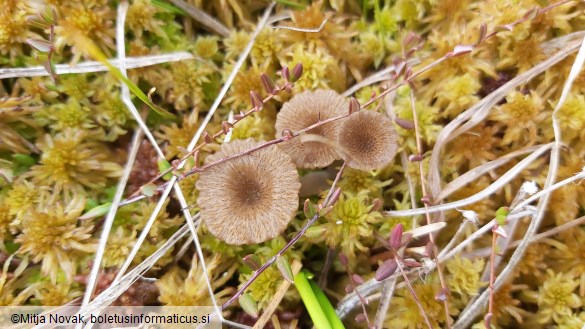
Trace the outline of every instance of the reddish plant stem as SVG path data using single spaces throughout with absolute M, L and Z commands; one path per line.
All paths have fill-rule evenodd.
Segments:
M 209 143 L 204 141 L 198 145 L 191 151 L 177 161 L 179 163 L 183 162 L 193 155 L 201 150 L 205 146 Z M 152 183 L 161 178 L 168 173 L 173 171 L 177 169 L 175 165 L 172 165 L 171 167 L 161 172 L 144 185 Z M 262 100 L 262 104 L 266 103 L 275 97 L 277 94 L 285 89 L 288 82 L 286 82 L 283 86 L 277 87 L 274 92 Z M 234 120 L 233 125 L 234 125 L 252 114 L 260 111 L 260 109 L 253 107 L 253 108 L 243 113 L 242 117 Z M 220 130 L 210 137 L 215 139 L 226 133 L 222 130 Z M 129 199 L 137 196 L 141 192 L 137 191 L 131 195 Z M 157 190 L 166 187 L 166 182 L 157 188 Z M 184 178 L 189 175 L 184 175 L 178 179 Z
M 262 273 L 290 248 L 303 236 L 308 228 L 317 221 L 319 217 L 319 212 L 313 216 L 289 242 L 280 250 L 256 271 L 253 274 L 247 282 L 227 301 L 220 308 L 224 310 L 233 302 L 241 296 L 245 291 L 254 281 L 258 276 Z M 325 199 L 323 204 L 323 208 L 331 206 L 330 201 L 336 186 L 339 181 L 347 163 L 344 162 L 337 174 Z
M 345 264 L 345 269 L 350 279 L 350 283 L 353 289 L 358 297 L 359 298 L 362 309 L 362 314 L 364 315 L 368 328 L 372 328 L 372 326 L 365 306 L 367 302 L 366 302 L 365 298 L 361 295 L 357 289 L 352 277 L 353 274 L 350 269 L 348 264 Z
M 424 309 L 417 296 L 401 264 L 401 259 L 396 258 L 396 262 L 398 267 L 403 277 L 406 284 L 407 284 L 408 288 L 414 299 L 421 313 L 429 329 L 433 329 L 433 328 Z
M 488 313 L 485 318 L 489 320 L 490 323 L 485 322 L 486 329 L 492 329 L 490 324 L 493 319 L 493 309 L 494 295 L 495 267 L 496 245 L 497 235 L 496 230 L 499 224 L 495 224 L 492 229 L 492 249 L 490 259 L 490 274 L 489 287 L 490 291 L 488 309 Z
M 444 292 L 448 292 L 448 289 L 444 278 L 444 274 L 436 255 L 438 255 L 438 250 L 435 243 L 434 234 L 430 233 L 428 237 L 433 249 L 432 257 L 436 264 L 437 272 L 440 280 L 441 288 Z M 418 154 L 422 156 L 422 141 L 421 141 L 418 123 L 418 118 L 416 110 L 413 91 L 411 89 L 410 95 L 410 99 L 413 116 L 415 134 Z M 419 160 L 419 170 L 421 182 L 421 187 L 423 195 L 424 196 L 428 195 L 424 172 L 423 162 Z M 447 293 L 445 298 L 443 300 L 447 328 L 451 329 L 451 321 L 449 313 L 449 294 Z M 425 217 L 428 226 L 432 223 L 428 210 L 428 206 L 426 202 L 423 202 L 425 209 Z

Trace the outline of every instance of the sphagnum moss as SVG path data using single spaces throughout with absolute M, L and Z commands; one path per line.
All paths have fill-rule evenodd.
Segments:
M 235 116 L 251 107 L 250 90 L 262 94 L 260 75 L 287 78 L 280 66 L 292 67 L 299 61 L 306 72 L 290 88 L 290 95 L 282 92 L 233 129 L 231 139 L 281 137 L 283 129 L 299 130 L 306 126 L 274 128 L 274 120 L 295 97 L 318 88 L 340 92 L 391 65 L 410 63 L 402 72 L 415 72 L 461 45 L 473 45 L 473 51 L 446 60 L 415 78 L 411 83 L 369 106 L 387 116 L 413 121 L 410 94 L 413 93 L 422 150 L 424 176 L 439 132 L 484 97 L 552 54 L 545 42 L 583 29 L 582 2 L 551 3 L 553 7 L 529 12 L 541 2 L 501 0 L 493 2 L 469 1 L 436 2 L 409 0 L 368 2 L 339 0 L 279 3 L 274 9 L 274 18 L 285 12 L 292 18 L 274 24 L 294 29 L 265 27 L 206 132 L 217 131 L 231 110 Z M 0 283 L 0 304 L 58 303 L 76 296 L 83 288 L 61 286 L 67 273 L 58 271 L 56 283 L 39 278 L 39 271 L 54 272 L 53 268 L 34 255 L 54 252 L 39 243 L 66 234 L 60 229 L 37 232 L 44 224 L 32 219 L 30 213 L 53 222 L 64 217 L 80 241 L 74 247 L 93 245 L 98 234 L 94 220 L 76 221 L 71 211 L 57 217 L 57 205 L 66 206 L 81 195 L 87 196 L 87 209 L 111 199 L 134 125 L 119 97 L 119 83 L 103 72 L 28 78 L 3 79 L 0 92 L 0 162 L 3 248 L 0 257 L 7 280 Z M 170 162 L 183 154 L 186 147 L 251 37 L 258 15 L 268 2 L 255 0 L 190 2 L 227 27 L 230 33 L 203 30 L 193 19 L 155 1 L 131 0 L 124 33 L 129 57 L 188 50 L 199 58 L 195 61 L 170 63 L 129 70 L 129 76 L 145 92 L 155 85 L 154 102 L 184 117 L 172 122 L 148 113 L 147 120 Z M 571 56 L 508 93 L 474 129 L 464 129 L 441 155 L 441 186 L 473 168 L 530 145 L 548 144 L 554 139 L 550 119 L 575 57 Z M 517 328 L 521 322 L 533 327 L 581 328 L 584 308 L 573 301 L 573 294 L 584 295 L 584 280 L 578 263 L 581 228 L 571 228 L 530 248 L 511 278 L 512 286 L 539 293 L 541 303 L 513 291 L 507 300 L 497 297 L 492 325 L 502 328 Z M 52 63 L 65 64 L 82 60 L 84 51 L 71 43 L 77 34 L 87 34 L 109 57 L 114 55 L 114 28 L 117 3 L 100 0 L 73 2 L 47 1 L 56 10 Z M 396 162 L 372 173 L 347 170 L 342 174 L 339 204 L 361 195 L 381 198 L 385 209 L 420 207 L 420 176 L 417 164 Z M 50 40 L 51 19 L 38 26 L 29 25 L 26 16 L 46 12 L 34 2 L 6 0 L 0 17 L 0 65 L 2 69 L 44 64 L 49 54 L 26 44 L 26 38 Z M 218 303 L 231 294 L 248 269 L 238 260 L 246 254 L 260 254 L 265 260 L 281 249 L 259 245 L 231 246 L 210 235 L 203 225 L 200 242 L 210 269 Z M 584 148 L 582 108 L 583 78 L 580 74 L 558 116 L 564 146 L 558 177 L 562 179 L 581 171 Z M 149 273 L 163 281 L 160 301 L 182 303 L 189 298 L 206 304 L 210 300 L 199 297 L 200 267 L 180 261 L 167 268 L 174 256 L 166 254 Z M 583 213 L 582 183 L 554 191 L 541 230 L 547 230 L 568 222 Z M 355 265 L 367 272 L 379 255 L 381 243 L 370 236 L 375 233 L 385 236 L 398 223 L 413 225 L 412 217 L 383 218 L 363 226 L 355 241 L 365 247 L 355 258 Z M 306 268 L 320 275 L 323 259 L 351 244 L 336 238 L 334 243 L 299 240 L 293 250 Z M 406 307 L 389 309 L 386 324 L 393 327 L 421 326 L 419 311 L 408 292 L 398 291 L 390 304 Z M 166 221 L 158 223 L 133 264 L 147 257 L 174 231 L 179 210 L 174 201 L 166 208 Z M 451 270 L 470 275 L 446 277 L 452 289 L 450 314 L 455 316 L 476 277 L 462 261 Z M 421 283 L 415 277 L 414 288 L 430 317 L 445 325 L 440 303 L 434 301 L 439 286 L 434 278 Z M 511 201 L 517 181 L 471 206 L 482 220 L 490 220 L 497 208 Z M 151 208 L 152 201 L 143 210 L 120 208 L 114 234 L 122 226 L 124 238 L 136 235 Z M 450 195 L 449 201 L 459 200 L 486 188 L 513 165 L 514 161 L 493 170 Z M 269 281 L 255 280 L 251 293 L 264 304 L 272 298 L 272 288 L 283 280 L 276 268 L 269 268 Z M 157 173 L 157 155 L 148 151 L 136 167 L 145 175 L 132 177 L 132 193 Z M 355 94 L 363 105 L 406 76 L 384 75 L 385 82 L 364 87 Z M 397 124 L 398 152 L 404 151 L 407 158 L 420 152 L 415 132 Z M 85 278 L 91 251 L 68 252 L 67 271 Z M 277 315 L 300 321 L 301 328 L 311 326 L 294 299 L 285 299 Z M 548 159 L 543 156 L 515 179 L 544 182 Z M 324 289 L 330 298 L 345 296 L 343 288 L 330 283 L 347 277 L 332 263 Z M 194 213 L 201 199 L 194 190 L 198 174 L 179 182 Z M 290 241 L 306 220 L 300 214 L 276 238 Z M 219 150 L 223 136 L 206 145 L 197 159 L 202 163 L 208 154 Z M 330 223 L 333 210 L 319 223 L 333 227 L 322 236 L 330 236 L 344 225 Z M 242 319 L 240 310 L 231 307 L 225 315 L 232 319 Z M 338 162 L 319 173 L 332 179 Z M 25 155 L 31 159 L 26 167 L 14 159 Z M 139 300 L 130 291 L 120 303 Z M 443 230 L 438 241 L 447 241 L 451 231 Z M 487 242 L 483 240 L 466 248 L 471 251 Z M 482 37 L 496 30 L 501 32 L 485 41 Z M 553 296 L 569 296 L 569 303 L 557 300 Z M 460 219 L 460 212 L 451 212 L 446 217 Z M 509 299 L 513 306 L 499 313 Z M 367 202 L 358 207 L 366 209 L 375 201 Z M 24 100 L 15 105 L 5 105 L 16 99 Z M 206 255 L 221 254 L 219 261 Z M 356 324 L 351 320 L 343 320 L 348 327 Z M 180 295 L 185 288 L 194 294 Z M 122 259 L 113 257 L 112 267 Z M 187 250 L 184 260 L 194 255 Z M 291 219 L 297 206 L 290 208 Z M 303 168 L 301 175 L 313 172 Z M 176 279 L 166 280 L 168 272 Z

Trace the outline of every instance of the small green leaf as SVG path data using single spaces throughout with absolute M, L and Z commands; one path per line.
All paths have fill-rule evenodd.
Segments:
M 141 194 L 145 195 L 146 196 L 151 197 L 156 193 L 157 189 L 157 185 L 153 183 L 149 183 L 142 186 L 140 189 Z
M 158 166 L 160 173 L 162 173 L 166 171 L 172 167 L 170 163 L 165 159 L 159 159 L 158 162 Z M 169 180 L 171 179 L 173 174 L 169 170 L 169 172 L 163 175 L 162 178 L 165 180 Z
M 304 214 L 307 219 L 310 219 L 314 217 L 316 213 L 315 209 L 313 205 L 309 199 L 306 199 L 304 205 Z
M 26 39 L 26 43 L 27 43 L 32 47 L 38 51 L 45 53 L 47 53 L 51 50 L 52 46 L 52 43 L 46 40 L 29 38 L 30 39 Z
M 294 277 L 291 266 L 290 265 L 288 261 L 282 256 L 277 256 L 276 260 L 276 264 L 279 270 L 285 279 L 291 283 L 294 283 Z
M 13 254 L 14 253 L 20 249 L 20 244 L 16 243 L 15 242 L 11 240 L 3 241 L 6 248 L 6 250 L 9 254 Z
M 104 204 L 93 208 L 78 218 L 81 220 L 85 220 L 100 217 L 105 215 L 109 210 L 111 206 L 110 202 Z
M 37 163 L 35 159 L 29 155 L 25 154 L 13 154 L 12 156 L 15 162 L 21 165 L 29 167 L 36 164 Z
M 326 230 L 327 229 L 323 226 L 321 225 L 317 225 L 308 228 L 305 233 L 305 236 L 310 239 L 315 239 L 317 238 L 322 237 Z
M 498 224 L 498 225 L 502 226 L 506 224 L 508 213 L 509 215 L 509 208 L 507 207 L 500 207 L 495 213 L 495 219 Z
M 95 207 L 99 206 L 100 205 L 95 199 L 91 198 L 87 198 L 86 201 L 85 208 L 84 206 L 84 211 L 89 211 Z
M 247 255 L 242 259 L 244 263 L 254 271 L 258 270 L 262 265 L 262 263 L 259 256 L 258 256 L 254 254 L 250 254 L 248 255 Z
M 239 298 L 239 303 L 242 308 L 246 313 L 255 318 L 259 317 L 258 316 L 258 308 L 257 304 L 254 300 L 249 293 L 243 293 Z

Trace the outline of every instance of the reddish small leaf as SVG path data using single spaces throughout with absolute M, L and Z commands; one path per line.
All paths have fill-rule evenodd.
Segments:
M 421 154 L 417 154 L 415 155 L 409 155 L 408 159 L 410 163 L 411 162 L 419 162 L 423 160 L 423 156 Z
M 250 95 L 251 103 L 254 108 L 255 111 L 260 111 L 263 107 L 263 101 L 260 95 L 255 91 L 250 91 Z
M 406 267 L 416 268 L 421 267 L 422 267 L 422 264 L 412 259 L 403 259 L 402 262 Z
M 437 294 L 435 296 L 435 300 L 442 302 L 447 300 L 449 294 L 449 290 L 446 288 L 441 288 Z
M 356 314 L 355 321 L 360 324 L 362 323 L 365 323 L 366 321 L 366 317 L 363 313 L 361 313 L 357 315 Z
M 395 249 L 399 249 L 401 245 L 402 239 L 403 229 L 403 225 L 399 222 L 392 230 L 388 241 L 391 248 Z
M 293 134 L 292 130 L 288 129 L 284 129 L 282 132 L 282 135 L 285 141 L 292 139 L 294 135 Z
M 342 253 L 338 253 L 340 254 L 338 256 L 340 261 L 343 266 L 347 266 L 348 264 L 348 259 L 346 255 Z
M 425 250 L 424 255 L 429 258 L 433 259 L 435 258 L 434 247 L 432 242 L 430 240 L 425 246 Z
M 276 261 L 277 267 L 283 276 L 285 280 L 286 280 L 291 283 L 294 283 L 294 276 L 289 262 L 282 256 L 277 256 Z
M 351 278 L 354 283 L 354 284 L 359 285 L 363 284 L 364 282 L 363 278 L 360 275 L 356 274 L 352 274 Z
M 454 48 L 454 50 L 450 52 L 445 55 L 447 57 L 454 57 L 459 56 L 472 52 L 474 47 L 471 45 L 456 45 Z
M 281 69 L 282 78 L 283 77 L 286 81 L 290 81 L 290 72 L 288 67 L 286 66 Z
M 249 255 L 244 256 L 242 260 L 243 260 L 244 264 L 251 268 L 251 269 L 255 271 L 259 269 L 262 265 L 260 258 L 256 255 L 252 254 L 247 254 Z
M 302 76 L 303 72 L 303 67 L 302 63 L 297 63 L 299 64 L 296 64 L 291 73 L 290 80 L 290 82 L 296 82 Z
M 370 213 L 373 212 L 375 212 L 381 209 L 382 209 L 383 205 L 383 201 L 381 199 L 377 198 L 375 198 L 372 202 L 372 207 L 371 205 Z
M 404 129 L 411 130 L 415 128 L 414 122 L 396 117 L 394 120 L 395 123 L 399 126 Z
M 487 33 L 487 25 L 484 23 L 483 22 L 480 26 L 479 32 L 478 43 L 484 40 L 485 37 Z
M 213 137 L 208 134 L 207 132 L 203 132 L 203 138 L 205 142 L 205 143 L 210 144 L 214 142 Z
M 376 281 L 382 281 L 388 278 L 394 274 L 396 272 L 397 268 L 397 264 L 395 260 L 393 259 L 388 259 L 380 265 L 376 272 L 375 277 Z
M 344 289 L 347 294 L 351 293 L 354 290 L 353 285 L 349 284 L 347 284 Z
M 338 187 L 333 193 L 331 196 L 330 201 L 329 199 L 329 204 L 335 204 L 339 198 L 341 193 L 341 188 Z
M 359 111 L 361 108 L 361 106 L 358 101 L 355 97 L 351 97 L 349 103 L 349 114 L 352 114 Z
M 233 124 L 230 123 L 226 121 L 225 121 L 223 122 L 222 123 L 222 129 L 224 133 L 224 134 L 228 134 L 231 129 L 233 128 Z
M 273 80 L 265 73 L 262 73 L 261 76 L 261 81 L 264 88 L 269 94 L 274 94 L 276 87 Z

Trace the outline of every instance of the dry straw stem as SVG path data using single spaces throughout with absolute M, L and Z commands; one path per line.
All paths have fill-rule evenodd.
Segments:
M 352 86 L 342 93 L 342 96 L 349 96 L 353 94 L 360 89 L 378 82 L 389 80 L 393 77 L 392 73 L 396 73 L 396 65 L 390 65 L 367 77 L 361 81 Z M 406 60 L 406 64 L 409 66 L 413 66 L 419 64 L 420 60 L 416 58 Z
M 552 114 L 552 122 L 555 140 L 550 160 L 549 169 L 544 187 L 546 189 L 553 185 L 556 178 L 558 166 L 559 166 L 560 151 L 562 139 L 560 127 L 556 118 L 556 114 L 564 102 L 570 90 L 575 79 L 578 75 L 585 62 L 585 38 L 581 40 L 579 51 L 565 83 L 559 100 Z M 496 291 L 504 284 L 506 279 L 521 260 L 529 244 L 532 237 L 538 229 L 543 218 L 551 193 L 546 193 L 539 201 L 537 208 L 537 214 L 533 218 L 520 244 L 513 254 L 503 270 L 498 276 L 494 284 L 494 290 Z M 463 310 L 456 324 L 455 328 L 465 328 L 469 326 L 478 314 L 482 311 L 489 296 L 489 291 L 484 291 L 476 301 Z
M 306 91 L 295 96 L 283 105 L 277 116 L 275 127 L 278 138 L 285 129 L 297 131 L 321 121 L 342 115 L 347 111 L 348 103 L 344 97 L 331 90 L 318 90 L 314 92 Z M 335 121 L 307 131 L 305 135 L 295 139 L 288 140 L 279 146 L 289 154 L 297 167 L 306 168 L 321 168 L 330 164 L 340 156 L 332 144 L 335 140 L 338 132 L 338 125 Z M 315 135 L 320 139 L 315 141 L 310 140 L 309 135 Z
M 258 329 L 264 328 L 271 316 L 279 305 L 282 299 L 289 288 L 291 284 L 288 280 L 283 280 L 268 305 L 264 310 L 262 314 L 255 324 L 253 328 Z M 301 262 L 295 259 L 291 266 L 293 277 L 298 274 L 302 266 Z
M 560 233 L 577 226 L 585 224 L 585 216 L 582 216 L 560 226 L 558 226 L 546 231 L 535 235 L 530 239 L 529 243 L 534 243 L 549 237 Z M 461 256 L 468 258 L 486 257 L 490 255 L 492 248 L 488 247 L 476 250 L 464 254 Z M 514 248 L 520 245 L 523 240 L 519 239 L 512 242 L 507 246 L 507 249 Z
M 98 248 L 94 257 L 94 261 L 92 267 L 88 280 L 85 293 L 82 304 L 83 306 L 88 304 L 94 289 L 103 256 L 107 245 L 107 241 L 121 200 L 129 177 L 133 167 L 142 137 L 142 132 L 138 129 L 135 133 L 131 143 L 131 147 L 124 171 L 118 183 L 113 201 L 103 223 Z
M 578 49 L 581 40 L 585 34 L 585 32 L 576 32 L 571 35 L 549 41 L 543 45 L 543 49 L 554 46 L 553 48 L 562 47 L 558 52 L 535 66 L 514 78 L 481 100 L 473 106 L 455 118 L 441 130 L 432 151 L 428 172 L 428 180 L 430 192 L 433 196 L 438 195 L 441 191 L 441 182 L 439 166 L 441 152 L 447 143 L 463 133 L 469 130 L 485 120 L 494 106 L 513 89 L 527 82 L 533 78 L 564 59 Z
M 189 4 L 184 1 L 180 0 L 168 0 L 173 4 L 183 10 L 196 21 L 200 23 L 208 29 L 225 37 L 229 36 L 230 32 L 228 28 L 218 21 L 206 13 L 202 10 Z
M 191 59 L 195 58 L 192 54 L 185 52 L 174 52 L 172 53 L 140 56 L 138 57 L 127 57 L 125 61 L 127 69 L 131 69 Z M 108 71 L 108 68 L 99 62 L 95 61 L 86 61 L 74 65 L 66 64 L 55 64 L 55 72 L 57 75 L 101 72 Z M 0 68 L 0 79 L 26 77 L 47 76 L 51 75 L 44 66 L 32 66 L 34 67 L 16 68 Z M 107 61 L 115 66 L 119 67 L 119 59 L 111 59 Z
M 425 208 L 421 208 L 395 211 L 386 211 L 384 214 L 391 217 L 401 217 L 425 214 L 426 210 L 431 213 L 434 212 L 444 211 L 452 209 L 461 208 L 465 206 L 479 201 L 489 196 L 515 178 L 523 170 L 527 167 L 534 161 L 547 151 L 553 147 L 553 143 L 549 143 L 538 148 L 531 154 L 522 160 L 486 188 L 471 196 L 463 199 L 452 202 L 439 205 L 429 206 Z
M 78 314 L 84 315 L 88 318 L 91 313 L 98 313 L 117 299 L 135 283 L 147 271 L 162 257 L 179 241 L 185 237 L 189 231 L 188 225 L 183 225 L 157 250 L 149 256 L 141 263 L 126 274 L 119 280 L 114 282 L 87 305 L 81 308 Z M 198 215 L 196 215 L 194 219 L 198 219 Z
M 337 143 L 339 146 L 339 152 L 349 167 L 365 171 L 368 171 L 382 168 L 392 161 L 396 154 L 398 146 L 397 143 L 397 135 L 392 120 L 386 116 L 374 111 L 368 111 L 364 110 L 353 114 L 341 121 L 337 139 Z
M 241 157 L 214 167 L 202 173 L 197 181 L 196 186 L 200 193 L 198 200 L 201 217 L 212 234 L 227 243 L 236 245 L 260 243 L 277 236 L 283 231 L 294 216 L 298 207 L 298 193 L 300 189 L 298 174 L 289 156 L 274 145 L 262 149 L 247 157 Z M 214 154 L 207 157 L 206 161 L 212 162 L 261 144 L 251 138 L 222 144 L 221 149 Z
M 531 153 L 535 151 L 543 145 L 534 145 L 511 152 L 496 159 L 485 163 L 472 169 L 448 183 L 441 191 L 438 196 L 434 197 L 435 202 L 441 201 L 456 191 L 468 184 L 474 181 L 484 174 L 496 169 L 507 163 L 514 158 L 523 155 Z

